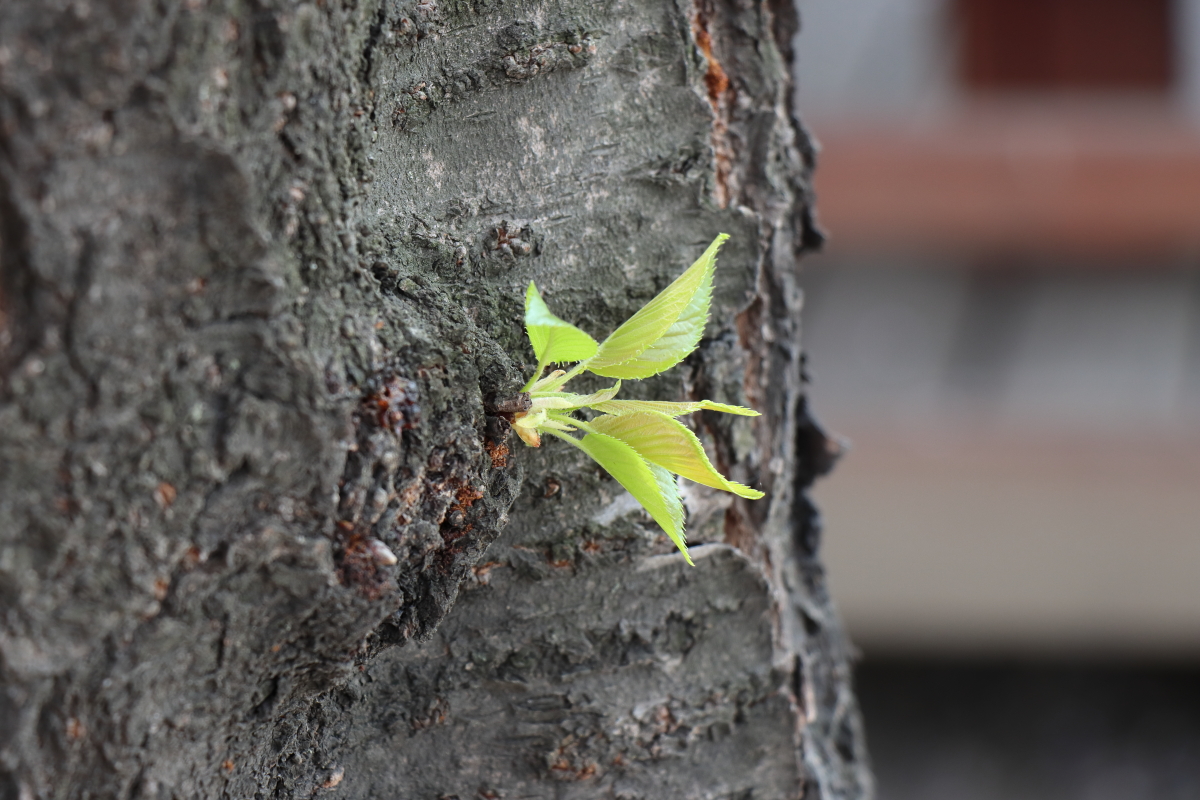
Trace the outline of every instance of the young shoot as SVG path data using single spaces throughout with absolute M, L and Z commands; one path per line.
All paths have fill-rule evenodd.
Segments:
M 703 409 L 745 416 L 759 416 L 755 410 L 711 401 L 679 402 L 616 400 L 622 379 L 642 379 L 662 372 L 677 364 L 696 348 L 708 320 L 717 252 L 729 235 L 721 233 L 690 268 L 601 342 L 551 313 L 533 282 L 528 285 L 525 302 L 525 326 L 539 364 L 523 390 L 531 396 L 531 408 L 514 414 L 513 427 L 527 446 L 540 447 L 543 434 L 564 440 L 593 458 L 637 500 L 692 564 L 684 534 L 684 513 L 675 475 L 750 499 L 760 499 L 764 493 L 724 478 L 712 465 L 695 434 L 675 418 Z M 617 379 L 615 385 L 586 396 L 566 391 L 566 383 L 584 372 Z M 588 422 L 573 415 L 584 407 L 600 413 Z M 543 376 L 548 365 L 575 363 L 568 372 L 558 368 Z

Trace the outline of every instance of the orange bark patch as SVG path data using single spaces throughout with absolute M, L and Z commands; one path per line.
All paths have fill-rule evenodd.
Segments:
M 453 509 L 467 510 L 477 500 L 483 497 L 483 492 L 475 488 L 468 485 L 464 485 L 459 488 L 456 494 L 456 505 L 451 508 Z
M 708 66 L 705 76 L 705 82 L 708 89 L 709 100 L 715 107 L 720 100 L 722 94 L 729 89 L 730 85 L 728 77 L 720 63 L 713 55 L 711 36 L 705 28 L 700 26 L 704 23 L 697 17 L 696 39 L 697 43 L 707 60 Z
M 731 190 L 729 183 L 733 164 L 733 153 L 728 134 L 728 117 L 734 90 L 728 76 L 714 53 L 713 40 L 707 26 L 708 20 L 698 11 L 692 21 L 693 34 L 697 45 L 706 58 L 707 66 L 704 78 L 708 99 L 713 111 L 713 122 L 710 140 L 714 157 L 715 199 L 719 207 L 726 208 L 730 200 Z
M 76 741 L 84 738 L 87 734 L 86 726 L 77 718 L 72 717 L 67 720 L 66 729 L 67 738 L 72 741 Z
M 360 533 L 352 532 L 343 539 L 343 548 L 336 558 L 338 575 L 342 584 L 355 587 L 368 600 L 378 600 L 386 594 L 390 587 L 388 575 L 380 566 L 367 538 Z M 343 521 L 338 523 L 340 531 L 353 531 L 353 524 Z
M 177 496 L 177 492 L 174 486 L 166 482 L 160 482 L 154 491 L 154 499 L 158 506 L 164 510 L 170 507 L 174 502 Z
M 491 460 L 493 468 L 502 468 L 507 466 L 507 458 L 510 452 L 508 447 L 504 442 L 496 443 L 489 440 L 485 440 L 484 446 Z

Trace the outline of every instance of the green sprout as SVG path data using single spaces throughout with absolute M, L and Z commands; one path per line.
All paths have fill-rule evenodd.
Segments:
M 622 379 L 642 379 L 662 372 L 677 364 L 697 347 L 708 319 L 717 252 L 729 235 L 721 233 L 691 267 L 599 344 L 588 334 L 551 313 L 533 282 L 528 285 L 525 302 L 525 326 L 539 365 L 522 391 L 530 393 L 531 408 L 513 414 L 513 427 L 527 446 L 540 447 L 542 433 L 561 439 L 588 454 L 632 495 L 675 543 L 689 564 L 693 564 L 685 543 L 683 506 L 673 473 L 701 484 L 755 500 L 764 493 L 724 478 L 712 465 L 696 435 L 675 418 L 703 409 L 745 416 L 759 416 L 751 409 L 704 400 L 692 402 L 616 400 Z M 613 386 L 586 396 L 563 391 L 565 384 L 585 371 L 618 380 Z M 577 362 L 569 371 L 558 369 L 543 377 L 547 365 Z M 600 414 L 586 421 L 571 415 L 585 407 Z

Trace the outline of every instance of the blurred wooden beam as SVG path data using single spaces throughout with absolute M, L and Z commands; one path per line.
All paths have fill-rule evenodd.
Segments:
M 866 121 L 817 121 L 812 124 L 822 145 L 817 181 L 821 222 L 830 232 L 833 251 L 1073 256 L 1148 261 L 1200 254 L 1200 129 L 1154 101 L 1071 102 L 1044 100 L 978 103 L 960 113 L 905 123 Z

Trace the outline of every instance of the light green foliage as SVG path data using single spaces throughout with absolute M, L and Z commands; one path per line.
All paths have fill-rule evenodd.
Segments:
M 686 555 L 687 550 L 683 532 L 684 513 L 676 482 L 667 470 L 647 463 L 643 456 L 630 445 L 616 438 L 598 433 L 588 433 L 580 440 L 560 433 L 559 437 L 574 444 L 588 454 L 617 480 L 646 510 Z
M 700 410 L 711 410 L 743 416 L 758 416 L 758 412 L 743 407 L 719 403 L 707 400 L 691 402 L 676 402 L 621 400 L 612 400 L 589 405 L 597 410 L 609 414 L 618 415 L 631 413 L 648 412 L 662 413 L 672 417 L 677 417 L 693 413 Z
M 729 235 L 720 234 L 701 257 L 685 272 L 609 336 L 590 360 L 587 370 L 606 377 L 629 378 L 649 377 L 672 367 L 694 350 L 699 341 L 708 318 L 717 252 Z
M 597 353 L 598 346 L 595 340 L 585 332 L 552 314 L 542 299 L 535 285 L 532 281 L 527 288 L 525 307 L 525 321 L 528 335 L 542 369 L 547 363 L 573 362 L 588 359 Z
M 620 415 L 602 415 L 591 422 L 591 427 L 600 433 L 619 439 L 632 447 L 647 460 L 698 483 L 731 492 L 750 499 L 760 499 L 763 493 L 726 479 L 718 473 L 708 460 L 701 444 L 693 432 L 669 415 L 651 412 Z
M 531 395 L 532 408 L 514 415 L 513 427 L 525 443 L 539 447 L 542 433 L 561 439 L 584 451 L 614 477 L 648 512 L 692 564 L 684 535 L 684 513 L 675 475 L 750 499 L 760 499 L 764 493 L 724 478 L 712 465 L 695 433 L 674 418 L 703 409 L 745 416 L 759 415 L 751 409 L 709 401 L 675 402 L 615 400 L 622 382 L 587 396 L 561 391 L 568 381 L 585 371 L 610 378 L 635 379 L 655 375 L 677 364 L 696 348 L 708 320 L 717 252 L 728 236 L 720 233 L 703 255 L 685 272 L 598 345 L 590 335 L 552 314 L 532 281 L 526 291 L 526 329 L 538 361 L 537 370 L 523 389 Z M 542 377 L 547 364 L 577 362 L 570 371 L 556 370 Z M 601 413 L 589 421 L 571 415 L 585 408 Z M 582 439 L 570 433 L 583 432 Z

